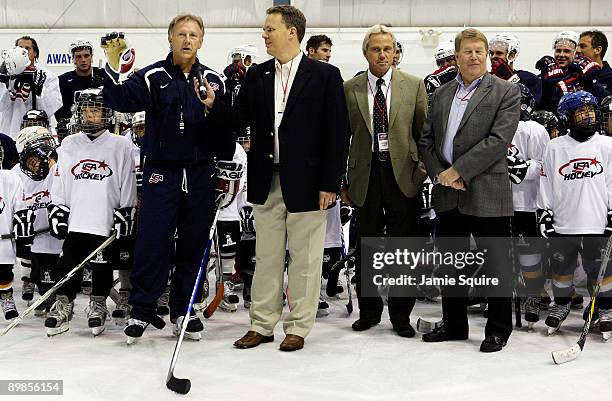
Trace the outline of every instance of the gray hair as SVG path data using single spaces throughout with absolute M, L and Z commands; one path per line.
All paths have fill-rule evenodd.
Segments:
M 380 24 L 376 24 L 369 28 L 364 37 L 362 46 L 362 50 L 364 54 L 366 53 L 369 43 L 371 36 L 377 34 L 387 34 L 392 37 L 394 52 L 395 50 L 397 41 L 395 36 L 391 30 L 387 26 Z

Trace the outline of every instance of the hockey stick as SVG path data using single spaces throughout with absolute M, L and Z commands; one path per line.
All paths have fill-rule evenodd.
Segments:
M 1 240 L 9 239 L 13 239 L 15 238 L 14 233 L 9 233 L 11 234 L 2 234 L 0 237 Z M 48 232 L 51 230 L 48 228 L 47 228 L 37 231 L 34 232 L 34 235 L 36 235 Z
M 19 316 L 8 325 L 5 329 L 0 332 L 0 336 L 4 336 L 6 334 L 13 328 L 26 316 L 30 313 L 37 307 L 54 294 L 57 290 L 80 270 L 82 269 L 84 265 L 98 253 L 112 243 L 116 238 L 116 234 L 115 230 L 112 230 L 111 235 L 99 246 L 94 250 L 80 263 L 70 271 L 66 275 L 41 296 Z
M 514 243 L 514 234 L 512 224 L 512 220 L 510 220 L 510 256 L 512 264 L 514 289 L 513 287 L 515 318 L 515 326 L 518 328 L 522 328 L 521 304 L 521 300 L 519 294 L 518 287 L 519 283 L 518 276 L 519 273 L 516 268 L 515 254 Z
M 216 271 L 217 278 L 216 279 L 216 290 L 215 295 L 213 299 L 209 305 L 204 309 L 203 316 L 207 319 L 213 315 L 223 299 L 224 293 L 223 271 L 221 258 L 220 255 L 220 249 L 218 235 L 218 233 L 215 229 L 214 233 L 215 239 L 215 245 L 217 262 Z
M 356 251 L 356 249 L 351 249 L 347 254 L 338 261 L 333 264 L 330 269 L 330 272 L 342 269 L 345 265 L 348 260 L 352 257 Z
M 609 260 L 612 249 L 612 236 L 607 239 L 606 246 L 602 254 L 602 259 L 596 285 L 593 291 L 591 299 L 588 318 L 585 322 L 582 332 L 576 344 L 569 348 L 552 352 L 552 358 L 555 364 L 557 365 L 571 361 L 577 358 L 583 350 L 591 324 L 594 312 L 596 298 L 600 290 L 603 279 Z
M 216 224 L 220 210 L 217 206 L 211 226 L 203 257 L 199 269 L 186 312 L 182 322 L 181 329 L 172 357 L 171 363 L 168 372 L 166 382 L 166 387 L 170 390 L 180 394 L 186 394 L 190 391 L 191 383 L 189 379 L 183 378 L 176 378 L 174 375 L 174 370 L 185 334 L 193 306 L 196 294 L 198 291 L 199 284 L 203 271 L 207 271 L 206 265 L 210 255 L 210 249 L 213 236 L 216 231 Z M 221 292 L 223 287 L 221 285 Z

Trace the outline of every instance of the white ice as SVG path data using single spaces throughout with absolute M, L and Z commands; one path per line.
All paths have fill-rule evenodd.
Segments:
M 302 350 L 290 353 L 280 352 L 278 347 L 283 338 L 282 325 L 277 326 L 274 342 L 245 350 L 235 349 L 231 344 L 248 330 L 248 312 L 241 305 L 235 314 L 219 310 L 206 322 L 202 341 L 184 343 L 175 372 L 176 377 L 191 379 L 192 386 L 188 396 L 178 396 L 165 388 L 165 379 L 176 340 L 168 324 L 162 331 L 149 327 L 137 345 L 127 346 L 121 327 L 110 322 L 101 337 L 93 338 L 88 328 L 84 311 L 88 298 L 79 294 L 69 332 L 52 338 L 46 337 L 42 318 L 30 316 L 0 340 L 0 352 L 3 360 L 2 379 L 63 379 L 64 396 L 0 396 L 0 400 L 80 400 L 144 401 L 188 399 L 195 400 L 296 401 L 307 400 L 328 401 L 394 400 L 461 401 L 498 400 L 543 401 L 608 400 L 612 391 L 610 371 L 612 359 L 612 343 L 603 343 L 597 328 L 589 337 L 582 355 L 575 361 L 559 366 L 552 364 L 551 351 L 569 347 L 575 343 L 582 327 L 581 312 L 573 311 L 558 333 L 551 337 L 545 336 L 544 311 L 532 334 L 516 328 L 503 352 L 491 354 L 479 353 L 478 348 L 483 338 L 485 320 L 478 314 L 470 314 L 470 336 L 468 341 L 429 344 L 422 342 L 419 336 L 410 339 L 400 338 L 392 330 L 385 310 L 382 324 L 362 333 L 352 331 L 350 325 L 358 316 L 356 300 L 354 313 L 349 317 L 345 308 L 346 294 L 343 299 L 330 301 L 330 315 L 318 319 Z M 417 303 L 412 315 L 413 327 L 419 315 L 436 321 L 440 314 L 440 304 Z M 18 308 L 23 312 L 26 303 L 18 299 Z M 111 310 L 115 306 L 109 298 L 108 305 Z M 16 288 L 16 298 L 20 298 L 20 288 Z

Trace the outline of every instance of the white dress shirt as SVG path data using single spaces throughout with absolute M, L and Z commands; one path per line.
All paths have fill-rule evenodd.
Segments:
M 275 113 L 274 136 L 274 163 L 279 164 L 279 147 L 278 128 L 282 120 L 283 115 L 287 100 L 289 96 L 290 90 L 303 55 L 301 51 L 300 51 L 297 56 L 285 64 L 281 65 L 279 61 L 275 59 L 275 105 L 274 109 Z

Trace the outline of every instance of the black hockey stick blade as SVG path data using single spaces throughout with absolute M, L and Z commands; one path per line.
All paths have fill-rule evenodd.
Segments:
M 346 308 L 349 315 L 351 315 L 353 311 L 353 307 L 352 300 L 348 300 L 350 301 L 346 304 Z
M 182 394 L 186 394 L 190 391 L 191 383 L 189 379 L 176 378 L 172 373 L 166 382 L 166 387 L 170 390 L 177 393 Z

